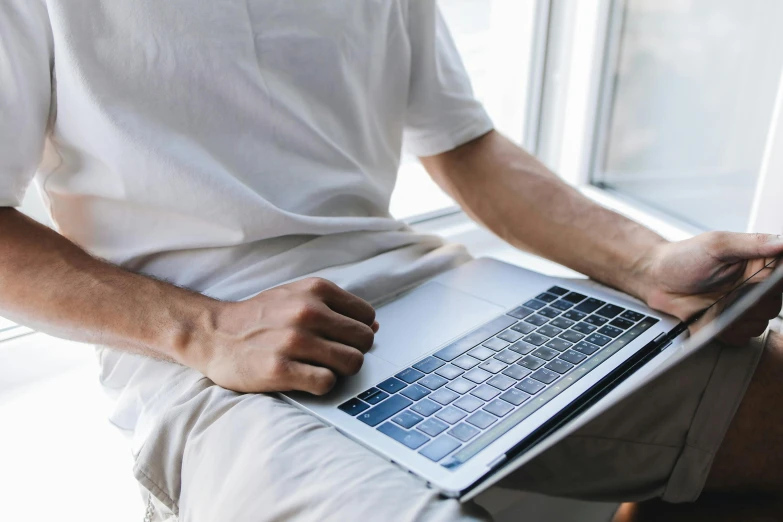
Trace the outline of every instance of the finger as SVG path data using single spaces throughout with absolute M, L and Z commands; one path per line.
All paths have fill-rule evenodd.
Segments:
M 327 368 L 312 365 L 296 361 L 288 361 L 286 364 L 286 371 L 285 380 L 283 386 L 291 391 L 303 391 L 319 396 L 324 395 L 333 389 L 337 381 L 337 377 L 332 371 Z
M 379 331 L 380 325 L 378 321 L 376 321 L 378 320 L 374 321 L 372 327 L 371 327 L 374 333 L 376 333 Z
M 734 263 L 742 260 L 777 257 L 783 254 L 783 236 L 768 234 L 753 234 L 726 232 L 714 232 L 708 234 L 709 248 L 712 254 L 721 261 L 727 263 Z
M 292 359 L 296 361 L 326 368 L 341 376 L 351 376 L 358 373 L 364 363 L 364 355 L 357 349 L 336 342 L 313 337 L 312 341 L 292 348 L 288 355 Z
M 325 310 L 323 314 L 312 327 L 312 331 L 329 340 L 358 349 L 363 353 L 369 351 L 374 342 L 375 331 L 369 326 L 361 322 L 333 311 L 324 305 Z
M 334 311 L 361 322 L 366 325 L 371 326 L 375 320 L 375 310 L 369 303 L 357 296 L 324 279 L 313 278 L 307 281 L 309 291 L 317 296 Z

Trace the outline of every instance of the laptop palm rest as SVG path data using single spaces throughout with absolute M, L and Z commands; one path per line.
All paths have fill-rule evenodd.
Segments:
M 435 282 L 429 282 L 379 308 L 376 314 L 381 327 L 376 337 L 375 344 L 369 353 L 400 368 L 435 348 L 504 312 L 503 307 Z

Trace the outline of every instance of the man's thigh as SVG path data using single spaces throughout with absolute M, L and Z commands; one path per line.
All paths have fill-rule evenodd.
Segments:
M 238 395 L 210 385 L 190 399 L 169 421 L 171 426 L 182 426 L 157 433 L 158 437 L 173 437 L 169 442 L 157 441 L 159 450 L 142 456 L 148 468 L 169 464 L 172 468 L 181 465 L 180 485 L 172 487 L 181 519 L 190 522 L 289 520 L 325 521 L 367 520 L 414 521 L 486 520 L 487 515 L 474 504 L 463 505 L 456 501 L 441 498 L 422 482 L 305 413 L 277 398 L 264 395 Z M 165 474 L 176 475 L 176 469 L 159 469 L 145 475 Z M 177 441 L 184 437 L 185 443 L 180 446 Z M 181 464 L 175 457 L 181 451 Z

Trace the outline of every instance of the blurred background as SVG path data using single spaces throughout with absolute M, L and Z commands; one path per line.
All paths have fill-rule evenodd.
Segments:
M 783 118 L 781 112 L 783 57 L 783 1 L 766 0 L 438 0 L 479 96 L 501 132 L 523 145 L 587 195 L 676 240 L 708 229 L 783 233 L 783 208 L 773 196 L 783 194 Z M 86 522 L 110 519 L 116 522 L 142 521 L 144 509 L 131 474 L 131 458 L 124 438 L 106 420 L 107 405 L 97 384 L 95 362 L 91 347 L 53 339 L 0 319 L 0 459 L 4 472 L 0 478 L 3 520 L 77 519 Z M 428 178 L 415 158 L 405 157 L 392 203 L 392 213 L 415 227 L 466 243 L 474 255 L 489 254 L 554 275 L 569 274 L 562 268 L 510 249 L 474 226 Z M 501 520 L 561 520 L 606 520 L 614 507 L 528 497 L 522 507 L 500 492 L 488 501 Z M 30 191 L 22 210 L 43 222 L 49 222 L 35 190 Z

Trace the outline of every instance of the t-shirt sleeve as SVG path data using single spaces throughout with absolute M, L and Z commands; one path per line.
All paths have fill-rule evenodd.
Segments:
M 469 78 L 445 21 L 436 4 L 436 0 L 414 0 L 410 5 L 408 24 L 411 47 L 411 79 L 404 137 L 404 147 L 406 151 L 419 157 L 436 155 L 453 149 L 492 130 L 493 124 L 482 105 L 474 96 Z
M 20 205 L 26 189 L 35 173 L 43 155 L 51 102 L 51 91 L 52 37 L 46 9 L 42 0 L 1 0 L 0 5 L 0 207 L 16 206 Z

